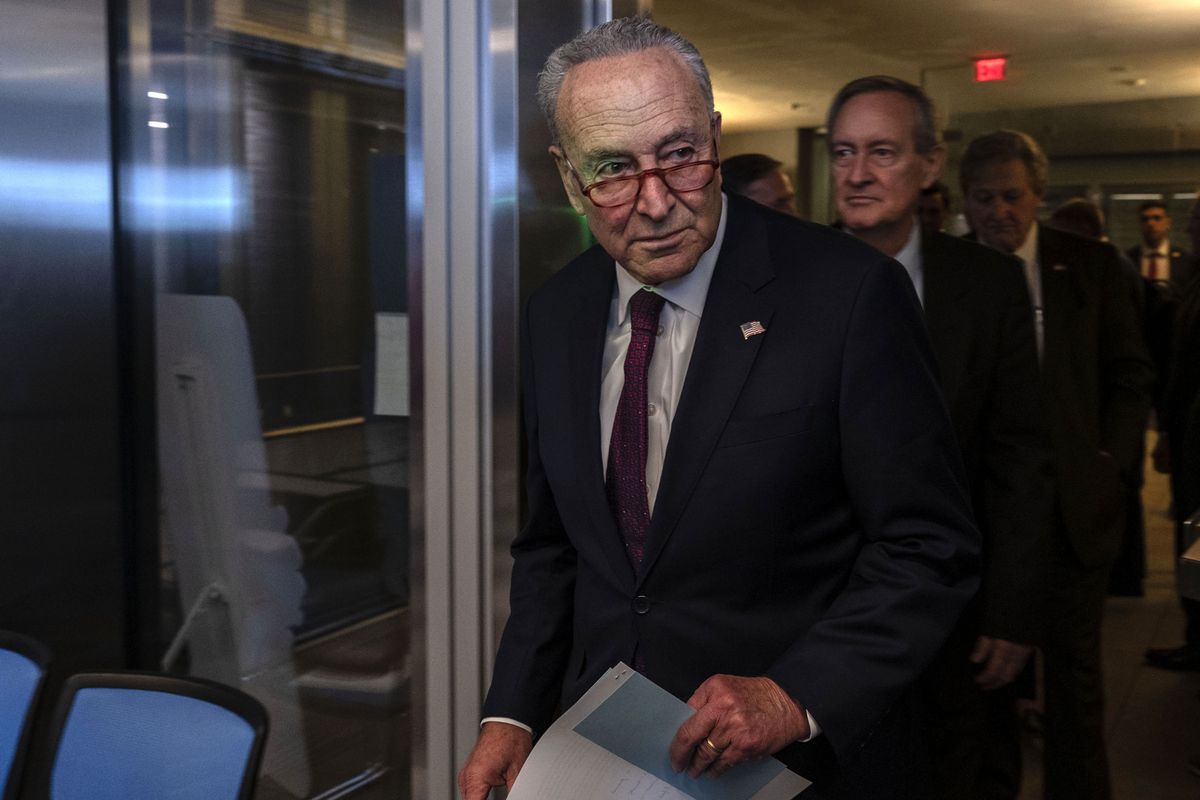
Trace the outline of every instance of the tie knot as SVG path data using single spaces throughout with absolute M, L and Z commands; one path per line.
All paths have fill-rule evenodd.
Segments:
M 639 290 L 630 298 L 631 326 L 634 331 L 643 332 L 653 332 L 657 330 L 658 319 L 665 300 L 660 294 L 645 290 Z

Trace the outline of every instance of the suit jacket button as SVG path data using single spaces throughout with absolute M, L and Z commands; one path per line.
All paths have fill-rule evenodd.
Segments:
M 635 613 L 639 615 L 644 615 L 648 613 L 650 609 L 650 601 L 648 597 L 644 595 L 639 595 L 632 600 L 632 608 Z

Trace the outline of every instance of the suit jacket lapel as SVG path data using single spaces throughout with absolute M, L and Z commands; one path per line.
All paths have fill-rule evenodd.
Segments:
M 770 334 L 771 304 L 758 292 L 775 275 L 767 246 L 767 230 L 761 219 L 731 200 L 724 242 L 712 277 L 680 401 L 672 426 L 639 580 L 644 579 L 676 527 L 737 400 L 760 347 Z M 744 338 L 740 324 L 757 320 L 767 329 L 767 333 Z
M 633 582 L 633 570 L 625 551 L 622 537 L 613 517 L 607 498 L 600 452 L 601 433 L 599 411 L 602 360 L 614 283 L 614 263 L 611 257 L 598 246 L 584 254 L 589 261 L 585 280 L 580 282 L 569 335 L 569 387 L 573 461 L 576 467 L 579 486 L 589 519 L 593 520 L 596 527 L 595 543 L 602 549 L 614 573 L 622 581 Z

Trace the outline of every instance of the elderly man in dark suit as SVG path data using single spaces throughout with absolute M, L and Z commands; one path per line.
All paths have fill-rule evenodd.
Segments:
M 1030 657 L 1044 609 L 1052 511 L 1050 452 L 1044 432 L 1032 308 L 1019 260 L 982 245 L 924 229 L 918 222 L 921 191 L 935 182 L 945 160 L 932 102 L 919 87 L 887 75 L 853 80 L 837 93 L 828 114 L 831 171 L 838 215 L 847 231 L 897 260 L 906 268 L 920 297 L 943 388 L 964 459 L 985 552 L 982 590 L 923 681 L 922 701 L 930 723 L 930 747 L 935 756 L 928 798 L 967 800 L 1017 797 L 1021 784 L 1020 730 L 1013 683 Z
M 664 748 L 674 766 L 695 776 L 720 774 L 740 762 L 776 753 L 814 781 L 804 798 L 921 797 L 911 686 L 942 644 L 978 584 L 978 542 L 957 450 L 912 285 L 898 264 L 844 234 L 721 193 L 718 166 L 719 123 L 704 62 L 685 39 L 644 19 L 620 19 L 586 32 L 552 53 L 539 80 L 563 187 L 599 241 L 532 296 L 524 315 L 522 374 L 529 449 L 530 520 L 514 543 L 511 612 L 500 646 L 479 741 L 459 776 L 464 798 L 482 800 L 490 786 L 511 783 L 558 706 L 572 703 L 618 660 L 631 664 L 697 710 Z
M 1107 799 L 1111 794 L 1103 731 L 1103 692 L 1099 639 L 1109 573 L 1121 539 L 1122 501 L 1143 435 L 1154 372 L 1145 349 L 1136 308 L 1118 253 L 1113 246 L 1037 225 L 1036 212 L 1046 188 L 1048 160 L 1030 136 L 1016 131 L 998 131 L 975 138 L 967 147 L 960 166 L 967 218 L 980 241 L 1021 258 L 1035 311 L 1035 330 L 1040 352 L 1043 395 L 1055 467 L 1055 524 L 1052 538 L 1051 587 L 1043 651 L 1045 660 L 1045 789 L 1047 798 Z

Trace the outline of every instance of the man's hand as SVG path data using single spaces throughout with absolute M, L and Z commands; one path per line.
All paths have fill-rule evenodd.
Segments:
M 698 711 L 680 726 L 670 747 L 671 766 L 678 772 L 686 770 L 691 777 L 719 776 L 737 763 L 765 758 L 792 743 L 808 737 L 809 727 L 805 711 L 773 681 L 765 677 L 751 678 L 717 674 L 705 681 L 688 700 L 688 705 Z
M 532 735 L 522 728 L 502 722 L 489 722 L 484 724 L 477 742 L 468 760 L 459 773 L 458 782 L 461 800 L 485 800 L 493 786 L 505 786 L 509 791 L 532 748 Z
M 1033 647 L 1023 644 L 980 635 L 969 657 L 970 662 L 982 666 L 974 681 L 984 690 L 994 690 L 1010 683 L 1021 673 L 1032 652 Z

